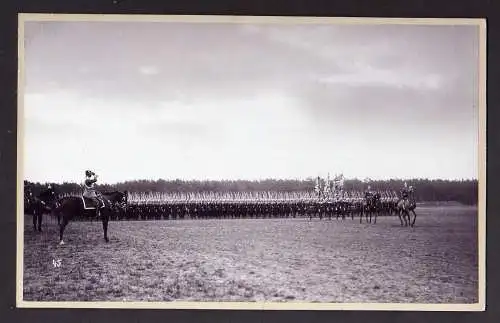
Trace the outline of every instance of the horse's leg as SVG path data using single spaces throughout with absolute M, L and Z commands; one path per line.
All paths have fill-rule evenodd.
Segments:
M 60 225 L 60 240 L 59 244 L 62 245 L 64 244 L 63 238 L 63 234 L 66 226 L 67 226 L 68 222 L 68 220 L 64 214 L 63 216 L 62 223 Z
M 108 236 L 107 231 L 108 233 L 108 225 L 109 217 L 106 213 L 106 215 L 102 215 L 102 222 L 104 234 L 104 238 L 106 242 L 109 242 Z
M 413 210 L 410 211 L 414 214 L 414 216 L 411 226 L 414 227 L 417 215 L 415 211 Z
M 404 226 L 403 219 L 403 210 L 399 210 L 398 209 L 397 214 L 400 220 L 401 224 L 401 226 Z
M 374 213 L 374 224 L 376 224 L 378 211 L 377 209 Z
M 41 232 L 42 232 L 42 225 L 43 213 L 42 211 L 39 215 L 38 220 L 38 231 Z
M 401 216 L 403 221 L 403 225 L 401 226 L 406 226 L 407 222 L 406 216 L 406 212 L 403 208 L 401 211 Z

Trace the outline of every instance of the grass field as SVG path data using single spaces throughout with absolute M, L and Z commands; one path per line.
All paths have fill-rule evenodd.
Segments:
M 342 220 L 296 219 L 250 219 L 111 222 L 109 232 L 110 241 L 107 245 L 103 240 L 102 225 L 98 222 L 71 222 L 66 231 L 64 246 L 58 246 L 57 224 L 51 221 L 44 225 L 42 234 L 33 232 L 30 217 L 25 217 L 24 250 L 24 300 L 49 301 L 175 301 L 264 301 L 353 302 L 445 303 L 474 303 L 478 301 L 477 208 L 451 207 L 422 207 L 417 209 L 418 215 L 415 228 L 401 227 L 397 217 L 379 217 L 377 224 L 359 224 L 359 218 Z

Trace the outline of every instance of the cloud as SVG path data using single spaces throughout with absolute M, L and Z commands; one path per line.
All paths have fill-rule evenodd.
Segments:
M 144 75 L 155 75 L 160 73 L 158 67 L 152 66 L 142 66 L 139 68 L 139 72 Z
M 214 24 L 188 25 L 159 25 L 141 24 L 132 29 L 128 24 L 87 24 L 85 29 L 77 23 L 56 24 L 60 27 L 56 38 L 43 34 L 33 39 L 26 58 L 28 91 L 33 92 L 46 91 L 49 81 L 56 80 L 61 84 L 61 90 L 77 90 L 83 95 L 123 101 L 160 101 L 183 98 L 207 98 L 252 97 L 259 91 L 270 88 L 285 89 L 300 82 L 304 76 L 312 72 L 334 72 L 338 68 L 332 61 L 329 68 L 310 55 L 315 51 L 305 52 L 297 48 L 293 49 L 260 34 L 247 34 L 235 25 L 230 26 Z M 137 72 L 154 77 L 136 78 Z M 40 26 L 30 25 L 33 35 Z M 130 47 L 128 42 L 135 44 Z
M 319 82 L 338 84 L 343 84 L 353 86 L 360 86 L 373 85 L 386 86 L 398 88 L 408 87 L 417 89 L 430 90 L 438 90 L 444 81 L 442 76 L 436 74 L 414 75 L 400 71 L 398 72 L 389 70 L 377 69 L 367 65 L 360 67 L 359 71 L 355 73 L 343 74 L 337 74 L 319 78 Z

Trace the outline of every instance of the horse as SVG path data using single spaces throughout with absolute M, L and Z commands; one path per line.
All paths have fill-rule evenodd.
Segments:
M 102 204 L 98 206 L 95 202 L 82 196 L 70 196 L 61 198 L 58 202 L 58 207 L 54 210 L 58 218 L 59 227 L 60 245 L 64 244 L 63 236 L 64 231 L 70 220 L 75 217 L 82 217 L 90 212 L 94 214 L 89 216 L 95 216 L 99 212 L 102 221 L 105 241 L 110 242 L 107 233 L 110 214 L 117 204 L 121 205 L 125 209 L 127 205 L 128 195 L 127 191 L 124 192 L 116 191 L 108 192 L 101 193 L 102 200 Z
M 416 204 L 415 199 L 413 198 L 401 198 L 397 203 L 397 213 L 399 217 L 401 224 L 401 226 L 406 226 L 410 225 L 410 227 L 414 227 L 417 215 L 415 212 Z M 411 212 L 415 215 L 414 216 L 413 221 L 411 221 L 410 211 Z M 403 221 L 404 219 L 404 223 L 403 225 Z
M 33 196 L 33 195 L 30 189 L 25 196 L 25 211 L 33 216 L 33 225 L 34 231 L 42 232 L 42 224 L 43 214 L 50 214 L 56 206 L 56 196 L 55 192 L 51 187 L 37 196 Z
M 381 206 L 381 197 L 380 193 L 377 192 L 372 195 L 367 196 L 363 201 L 362 212 L 360 216 L 360 223 L 362 223 L 363 214 L 365 214 L 367 223 L 371 223 L 372 221 L 372 215 L 374 215 L 374 224 L 376 224 L 377 216 L 380 210 Z

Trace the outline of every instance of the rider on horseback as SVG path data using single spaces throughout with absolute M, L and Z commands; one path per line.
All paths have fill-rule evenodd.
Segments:
M 102 206 L 103 202 L 100 195 L 96 190 L 95 188 L 95 184 L 97 180 L 98 175 L 88 169 L 85 173 L 86 174 L 86 178 L 84 182 L 84 191 L 83 196 L 92 200 L 96 203 L 96 215 L 98 218 L 99 214 L 99 211 Z
M 408 188 L 408 185 L 405 181 L 404 186 L 401 191 L 401 198 L 404 199 L 408 199 L 409 195 L 409 193 L 412 189 L 412 187 Z
M 48 203 L 54 202 L 56 198 L 55 190 L 51 184 L 48 184 L 47 189 L 43 191 L 39 194 L 38 199 L 45 205 Z

